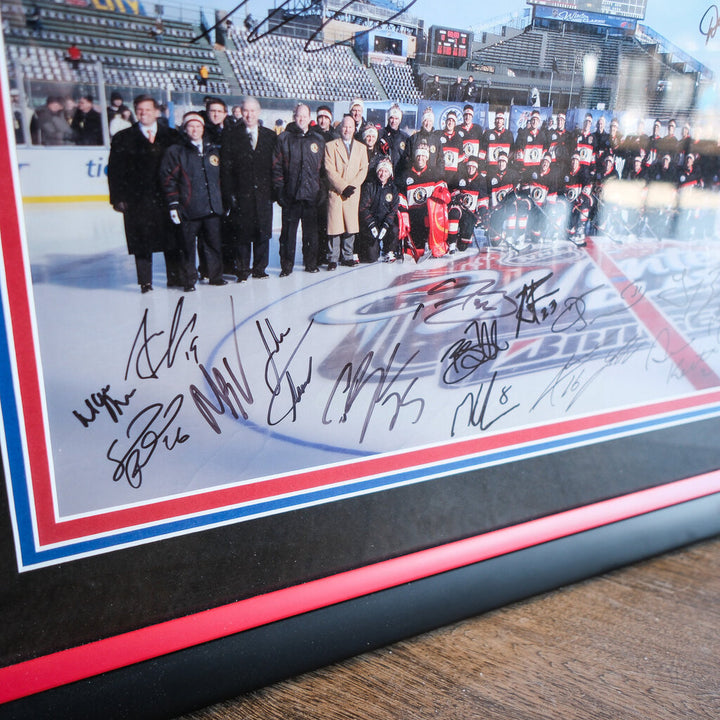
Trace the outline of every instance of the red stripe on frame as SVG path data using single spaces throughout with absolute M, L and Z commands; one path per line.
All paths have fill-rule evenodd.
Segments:
M 0 222 L 5 285 L 8 298 L 9 322 L 12 328 L 12 334 L 8 333 L 10 351 L 16 359 L 17 377 L 22 408 L 21 421 L 24 425 L 30 474 L 37 486 L 46 497 L 51 497 L 51 482 L 38 368 L 32 321 L 33 312 L 26 282 L 27 269 L 23 252 L 22 235 L 18 213 L 19 188 L 14 186 L 14 192 L 0 192 Z M 9 148 L 9 126 L 5 123 L 7 78 L 3 72 L 2 85 L 3 90 L 0 95 L 0 176 L 9 181 L 13 179 L 14 161 Z M 45 523 L 55 521 L 51 500 L 49 507 L 45 504 L 37 508 Z
M 126 633 L 0 669 L 0 702 L 6 702 L 151 659 L 240 632 L 485 560 L 715 493 L 720 492 L 720 470 L 707 474 L 648 489 L 375 564 Z
M 720 389 L 700 395 L 676 399 L 580 418 L 570 419 L 535 427 L 487 436 L 474 437 L 466 440 L 385 456 L 376 457 L 319 470 L 306 471 L 245 485 L 228 487 L 214 491 L 111 512 L 99 513 L 90 517 L 38 526 L 40 546 L 171 518 L 196 515 L 221 507 L 227 507 L 353 480 L 359 478 L 402 471 L 409 468 L 443 462 L 453 458 L 477 455 L 502 448 L 595 429 L 609 425 L 632 422 L 646 417 L 681 411 L 720 402 Z M 52 498 L 48 493 L 37 491 L 36 505 L 43 505 L 45 511 L 37 516 L 47 518 L 52 506 Z

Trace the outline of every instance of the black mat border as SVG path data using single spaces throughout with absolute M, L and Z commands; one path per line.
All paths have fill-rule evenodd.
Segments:
M 626 565 L 720 533 L 720 493 L 710 495 L 377 593 L 238 634 L 0 706 L 0 720 L 36 720 L 47 717 L 150 720 L 173 717 L 340 660 Z

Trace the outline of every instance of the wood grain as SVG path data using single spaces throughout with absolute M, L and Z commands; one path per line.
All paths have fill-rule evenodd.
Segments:
M 184 716 L 181 720 L 403 719 L 564 720 L 608 719 L 691 720 L 720 719 L 720 538 L 656 558 L 459 623 Z

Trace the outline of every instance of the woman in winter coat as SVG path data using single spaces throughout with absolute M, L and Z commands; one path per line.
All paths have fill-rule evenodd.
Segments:
M 393 262 L 399 252 L 398 229 L 398 211 L 399 195 L 393 180 L 392 161 L 387 156 L 378 162 L 374 176 L 369 178 L 363 186 L 359 205 L 360 235 L 357 249 L 361 262 L 375 262 L 382 255 L 385 261 Z

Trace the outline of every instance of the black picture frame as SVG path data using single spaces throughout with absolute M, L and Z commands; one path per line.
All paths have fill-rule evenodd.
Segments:
M 648 355 L 648 364 L 666 363 L 694 380 L 689 389 L 611 406 L 486 433 L 480 408 L 488 402 L 497 375 L 489 375 L 471 400 L 470 425 L 481 430 L 430 444 L 402 437 L 395 449 L 328 466 L 300 466 L 268 479 L 270 501 L 300 498 L 293 506 L 269 505 L 256 513 L 244 510 L 266 498 L 242 495 L 254 480 L 206 488 L 191 497 L 159 497 L 164 512 L 148 522 L 137 507 L 58 512 L 50 447 L 58 422 L 49 422 L 42 373 L 64 362 L 41 348 L 50 332 L 38 324 L 27 236 L 12 127 L 8 77 L 3 77 L 0 171 L 12 180 L 13 191 L 0 198 L 3 277 L 0 368 L 5 478 L 0 487 L 0 609 L 4 615 L 0 659 L 0 718 L 38 718 L 63 710 L 66 716 L 156 718 L 170 717 L 427 630 L 720 533 L 720 386 L 712 369 L 716 345 L 686 352 L 662 344 L 663 357 Z M 624 277 L 591 242 L 588 252 L 621 297 L 641 287 L 641 280 Z M 715 268 L 709 268 L 695 286 L 707 294 L 700 311 L 711 310 L 708 337 L 716 331 Z M 284 481 L 299 474 L 305 483 L 285 487 Z M 431 291 L 445 282 L 429 271 Z M 568 307 L 577 307 L 584 296 L 572 295 Z M 686 313 L 697 310 L 685 293 Z M 137 305 L 138 321 L 148 305 Z

